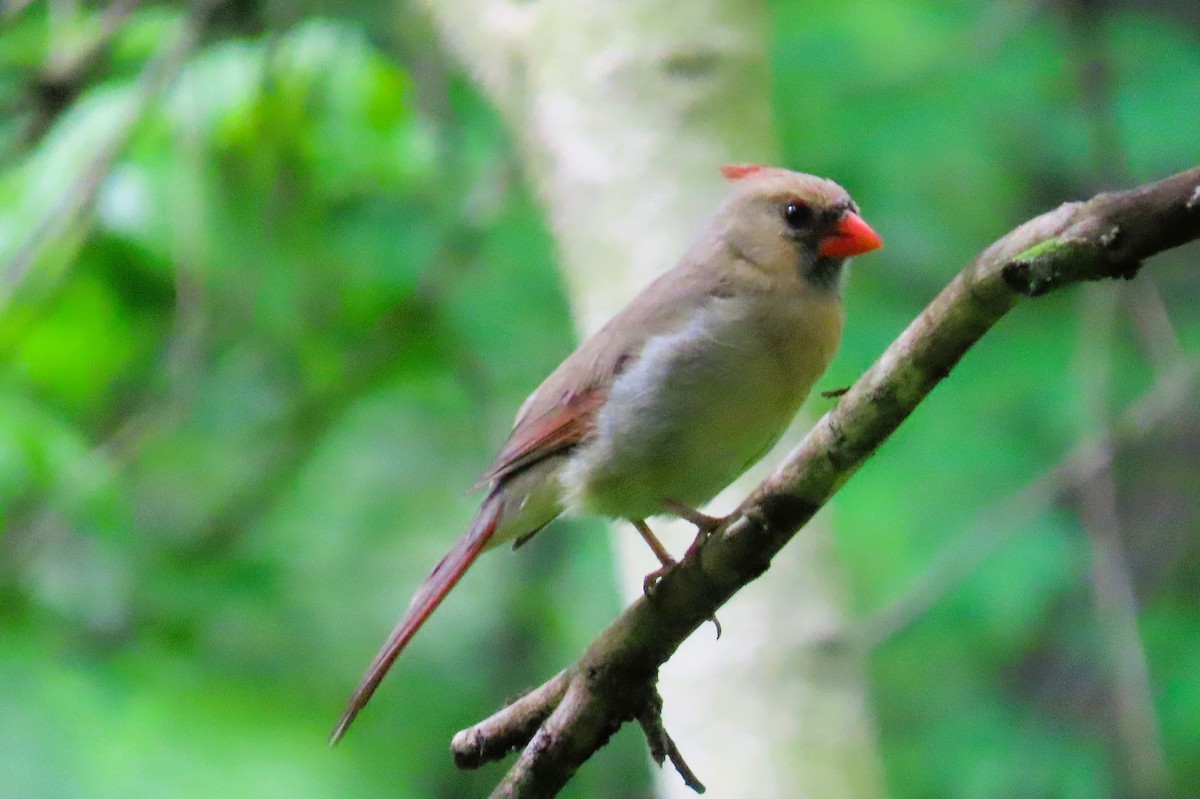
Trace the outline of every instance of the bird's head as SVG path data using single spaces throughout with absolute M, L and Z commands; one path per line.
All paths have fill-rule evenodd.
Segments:
M 882 240 L 860 215 L 858 207 L 842 187 L 830 180 L 779 168 L 731 164 L 721 170 L 734 186 L 734 192 L 718 215 L 724 222 L 722 233 L 726 244 L 740 256 L 764 270 L 796 273 L 813 288 L 827 292 L 838 292 L 846 258 L 881 248 Z

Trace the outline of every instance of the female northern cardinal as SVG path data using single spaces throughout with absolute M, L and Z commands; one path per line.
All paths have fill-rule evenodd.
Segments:
M 722 168 L 734 189 L 676 267 L 655 280 L 602 328 L 578 347 L 522 404 L 510 436 L 481 482 L 490 489 L 468 531 L 435 567 L 364 676 L 332 734 L 331 744 L 339 740 L 406 644 L 481 552 L 511 539 L 521 544 L 565 511 L 595 513 L 632 521 L 667 567 L 671 561 L 643 521 L 670 509 L 703 525 L 706 517 L 688 510 L 706 502 L 774 446 L 838 347 L 843 320 L 839 290 L 846 258 L 881 248 L 881 238 L 864 222 L 846 191 L 831 181 L 778 168 L 740 165 Z

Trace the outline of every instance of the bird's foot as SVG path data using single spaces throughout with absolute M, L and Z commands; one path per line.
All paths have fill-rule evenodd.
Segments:
M 644 577 L 643 586 L 644 594 L 649 598 L 663 577 L 678 565 L 666 548 L 643 520 L 632 520 L 632 523 L 654 554 L 662 566 Z
M 678 563 L 667 551 L 643 520 L 633 520 L 632 523 L 652 550 L 660 563 L 660 567 L 646 575 L 643 581 L 643 592 L 647 599 L 653 600 L 653 595 L 662 579 L 669 573 L 678 567 Z M 720 622 L 715 615 L 709 618 L 716 628 L 717 639 L 721 637 L 722 629 Z M 688 551 L 688 555 L 699 545 L 696 541 Z M 706 520 L 721 521 L 706 516 Z
M 647 598 L 651 598 L 659 583 L 670 571 L 677 567 L 677 563 L 673 559 L 646 575 L 643 581 L 643 593 Z
M 641 519 L 636 519 L 634 526 L 648 544 L 662 565 L 642 579 L 642 593 L 649 599 L 654 599 L 654 592 L 665 577 L 679 566 L 678 561 L 669 555 L 664 546 Z M 679 517 L 694 524 L 700 531 L 684 555 L 684 559 L 697 550 L 707 537 L 727 523 L 731 519 L 707 516 L 682 504 L 667 500 L 665 504 L 672 510 L 676 510 L 676 506 L 689 515 L 678 513 Z M 716 629 L 716 637 L 721 638 L 721 623 L 714 615 L 708 619 Z
M 738 515 L 736 512 L 721 517 L 717 517 L 702 513 L 683 503 L 666 498 L 662 503 L 666 509 L 680 518 L 694 525 L 697 529 L 697 535 L 685 554 L 685 558 L 697 551 L 712 535 L 723 530 L 731 524 Z

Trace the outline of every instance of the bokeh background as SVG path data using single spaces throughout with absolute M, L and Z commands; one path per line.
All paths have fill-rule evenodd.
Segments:
M 592 520 L 562 523 L 518 554 L 489 557 L 439 613 L 343 745 L 328 752 L 323 741 L 345 698 L 415 586 L 474 510 L 470 487 L 500 441 L 519 402 L 573 346 L 574 330 L 545 215 L 527 186 L 511 131 L 444 49 L 421 10 L 399 2 L 300 3 L 246 0 L 199 8 L 167 3 L 7 2 L 0 17 L 0 737 L 0 797 L 483 796 L 503 772 L 457 773 L 445 752 L 449 735 L 565 665 L 620 608 L 604 526 Z M 987 337 L 836 499 L 832 523 L 849 590 L 856 639 L 867 648 L 869 696 L 888 794 L 897 797 L 1176 797 L 1200 795 L 1200 253 L 1195 244 L 1158 258 L 1131 284 L 1081 287 L 1022 306 Z M 1200 162 L 1200 5 L 1193 0 L 859 0 L 845 3 L 770 0 L 772 104 L 785 164 L 847 184 L 889 247 L 855 272 L 846 296 L 850 323 L 828 386 L 848 385 L 971 255 L 1019 222 L 1060 202 L 1165 176 Z M 636 731 L 623 730 L 564 795 L 619 798 L 651 795 L 651 771 Z

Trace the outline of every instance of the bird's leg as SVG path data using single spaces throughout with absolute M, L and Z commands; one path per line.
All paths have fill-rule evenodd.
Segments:
M 658 582 L 668 573 L 677 566 L 677 562 L 670 554 L 662 543 L 644 521 L 640 519 L 630 520 L 658 559 L 661 565 L 659 569 L 653 571 L 646 575 L 643 582 L 643 592 L 646 597 L 650 598 Z M 721 637 L 722 627 L 715 615 L 708 619 L 715 625 L 717 638 Z M 689 555 L 697 545 L 697 541 L 688 550 Z M 715 521 L 712 517 L 703 517 Z
M 658 581 L 675 566 L 676 562 L 662 543 L 644 521 L 640 519 L 630 520 L 634 526 L 660 562 L 661 567 L 648 574 L 643 580 L 643 591 L 646 596 L 650 595 Z
M 667 499 L 662 502 L 665 508 L 682 519 L 696 526 L 697 530 L 697 535 L 685 554 L 685 558 L 697 550 L 712 535 L 728 526 L 738 516 L 736 512 L 720 517 L 711 516 L 698 511 L 691 507 L 675 500 Z

